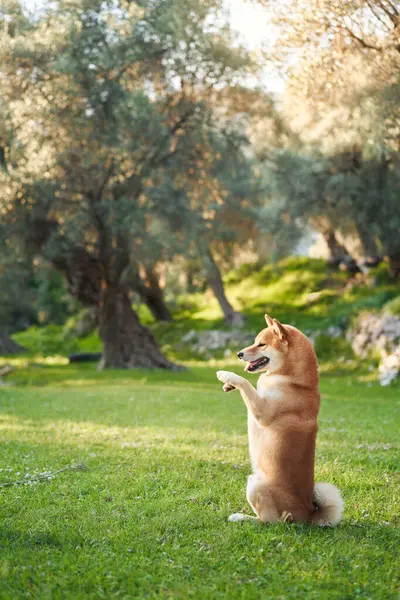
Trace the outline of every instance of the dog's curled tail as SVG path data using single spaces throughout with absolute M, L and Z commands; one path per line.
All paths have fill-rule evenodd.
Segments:
M 329 483 L 316 483 L 314 487 L 313 496 L 313 501 L 314 509 L 310 517 L 310 522 L 319 526 L 328 525 L 332 526 L 339 523 L 342 515 L 344 504 L 339 490 L 333 485 Z

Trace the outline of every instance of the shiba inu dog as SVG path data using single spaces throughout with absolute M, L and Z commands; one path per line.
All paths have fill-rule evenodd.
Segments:
M 340 520 L 343 509 L 343 502 L 339 490 L 330 483 L 314 483 L 314 468 L 316 437 L 318 428 L 317 419 L 320 403 L 318 368 L 317 359 L 312 344 L 304 334 L 293 326 L 285 325 L 265 314 L 267 327 L 256 336 L 254 344 L 238 352 L 238 358 L 246 362 L 245 371 L 249 373 L 261 373 L 256 389 L 243 377 L 228 371 L 217 371 L 217 378 L 224 383 L 223 390 L 229 392 L 238 389 L 248 409 L 248 431 L 250 455 L 253 472 L 248 479 L 247 490 L 247 499 L 257 517 L 235 513 L 229 517 L 230 522 L 256 519 L 263 523 L 283 520 L 297 522 L 307 522 L 318 525 L 336 525 Z

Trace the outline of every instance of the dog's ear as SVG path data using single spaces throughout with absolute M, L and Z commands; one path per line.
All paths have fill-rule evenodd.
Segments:
M 273 326 L 274 332 L 277 336 L 281 342 L 288 342 L 287 333 L 284 327 L 277 319 L 273 319 L 272 324 L 273 322 Z
M 273 319 L 270 319 L 272 318 L 268 316 L 270 315 L 265 314 L 265 319 L 268 327 L 273 327 L 274 324 Z

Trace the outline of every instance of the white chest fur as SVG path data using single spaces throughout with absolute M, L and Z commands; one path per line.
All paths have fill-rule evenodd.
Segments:
M 257 391 L 260 397 L 264 398 L 267 400 L 278 400 L 282 398 L 284 391 L 285 386 L 289 383 L 289 379 L 287 376 L 275 374 L 268 375 L 262 374 L 258 380 L 257 385 Z

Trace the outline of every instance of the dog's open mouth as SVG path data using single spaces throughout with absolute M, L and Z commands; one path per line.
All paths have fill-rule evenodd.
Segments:
M 254 372 L 259 370 L 267 365 L 270 361 L 270 359 L 266 357 L 261 358 L 254 361 L 251 361 L 246 364 L 245 371 L 250 372 Z

